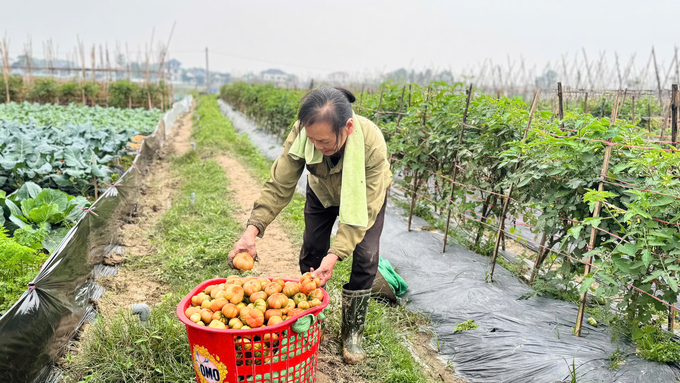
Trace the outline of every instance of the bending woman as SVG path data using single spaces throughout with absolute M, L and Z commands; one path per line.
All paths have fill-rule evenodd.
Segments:
M 355 364 L 361 362 L 365 356 L 362 340 L 371 288 L 378 269 L 379 255 L 379 244 L 384 222 L 386 191 L 392 179 L 384 138 L 378 127 L 369 120 L 354 113 L 351 106 L 355 99 L 353 93 L 341 88 L 320 88 L 307 94 L 302 101 L 298 118 L 284 144 L 283 151 L 271 168 L 270 178 L 263 187 L 259 199 L 255 202 L 246 230 L 229 255 L 230 264 L 237 252 L 246 251 L 256 257 L 255 237 L 264 235 L 266 228 L 292 199 L 298 181 L 305 167 L 309 170 L 304 211 L 305 227 L 299 261 L 301 273 L 310 272 L 324 284 L 331 278 L 335 264 L 353 254 L 350 280 L 342 289 L 342 327 L 343 357 L 346 363 Z M 335 242 L 330 246 L 331 230 L 338 215 L 339 224 Z

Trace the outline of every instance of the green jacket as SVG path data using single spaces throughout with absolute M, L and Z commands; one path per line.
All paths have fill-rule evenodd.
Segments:
M 320 164 L 306 165 L 304 157 L 296 160 L 289 155 L 289 150 L 300 130 L 299 122 L 296 122 L 286 140 L 283 151 L 271 168 L 270 177 L 262 189 L 260 197 L 255 202 L 248 224 L 257 227 L 259 231 L 259 237 L 263 236 L 266 228 L 292 199 L 299 179 L 305 166 L 309 172 L 308 183 L 320 202 L 326 207 L 340 205 L 343 158 L 333 167 L 329 157 L 325 157 Z M 335 242 L 328 252 L 338 256 L 341 260 L 351 255 L 357 244 L 361 242 L 366 232 L 375 222 L 378 213 L 381 209 L 385 199 L 385 193 L 392 179 L 385 140 L 379 128 L 372 122 L 364 117 L 355 115 L 363 129 L 365 150 L 366 195 L 368 216 L 368 227 L 349 226 L 340 222 Z

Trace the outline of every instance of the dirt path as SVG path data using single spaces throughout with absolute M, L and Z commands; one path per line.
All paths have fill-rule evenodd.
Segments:
M 299 253 L 299 247 L 293 244 L 288 236 L 275 220 L 267 228 L 266 234 L 263 239 L 258 239 L 256 244 L 260 262 L 256 263 L 254 270 L 260 275 L 267 276 L 278 276 L 292 278 L 299 278 L 300 273 L 297 261 Z M 240 209 L 235 213 L 235 217 L 241 225 L 245 226 L 255 201 L 259 197 L 261 187 L 238 161 L 225 154 L 220 154 L 216 160 L 224 169 L 226 174 L 230 181 L 230 188 L 234 193 L 234 198 Z M 364 380 L 353 376 L 353 371 L 351 366 L 344 365 L 337 351 L 336 342 L 326 339 L 321 345 L 320 356 L 317 371 L 317 383 L 344 382 L 360 383 Z M 437 352 L 428 346 L 431 336 L 425 333 L 419 333 L 415 343 L 409 347 L 428 374 L 435 381 L 449 383 L 464 383 L 464 381 L 455 378 L 451 370 L 437 358 Z
M 118 232 L 120 244 L 124 249 L 124 255 L 120 261 L 128 263 L 130 267 L 120 267 L 117 275 L 98 279 L 97 282 L 105 288 L 106 293 L 99 303 L 99 307 L 103 316 L 111 315 L 122 308 L 126 308 L 135 303 L 145 303 L 150 306 L 161 301 L 161 294 L 169 292 L 169 287 L 165 286 L 148 273 L 138 272 L 133 264 L 137 261 L 143 261 L 145 257 L 154 254 L 155 250 L 149 238 L 149 232 L 163 215 L 171 206 L 171 195 L 178 184 L 178 180 L 173 179 L 170 162 L 164 160 L 172 154 L 181 154 L 192 149 L 189 139 L 191 134 L 193 109 L 188 114 L 177 120 L 158 157 L 150 165 L 148 174 L 142 178 L 137 207 L 131 218 L 121 223 Z
M 254 271 L 261 275 L 295 279 L 299 279 L 300 273 L 298 261 L 299 247 L 295 246 L 278 223 L 275 221 L 267 227 L 265 236 L 256 242 L 257 251 L 260 262 L 256 263 Z M 225 154 L 221 154 L 215 159 L 224 169 L 230 181 L 230 188 L 234 193 L 234 197 L 240 208 L 235 214 L 237 221 L 245 227 L 254 203 L 259 196 L 261 185 L 256 182 L 239 162 Z

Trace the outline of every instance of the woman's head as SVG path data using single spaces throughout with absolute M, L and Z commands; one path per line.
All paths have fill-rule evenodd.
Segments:
M 343 146 L 347 138 L 353 131 L 353 114 L 351 105 L 357 98 L 349 91 L 342 88 L 330 88 L 322 87 L 308 93 L 302 100 L 298 116 L 301 126 L 304 126 L 308 137 L 319 151 L 328 156 L 337 153 Z

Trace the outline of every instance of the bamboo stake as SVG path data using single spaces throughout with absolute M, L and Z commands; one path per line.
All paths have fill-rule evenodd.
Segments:
M 379 125 L 380 116 L 381 112 L 382 100 L 383 102 L 384 87 L 381 87 L 381 91 L 380 96 L 378 108 L 377 110 L 375 124 L 378 125 Z
M 673 147 L 677 147 L 678 123 L 678 85 L 673 83 L 672 88 L 672 92 L 671 115 L 671 139 Z
M 400 122 L 402 118 L 402 116 L 404 101 L 405 91 L 406 87 L 404 85 L 402 88 L 402 93 L 400 103 L 399 114 L 397 118 L 397 120 L 396 127 L 399 128 Z
M 587 290 L 580 296 L 580 303 L 574 333 L 577 336 L 581 336 L 582 324 L 588 292 Z M 612 147 L 611 145 L 607 145 L 605 152 L 600 178 L 604 180 L 607 176 Z M 616 94 L 613 106 L 610 125 L 612 126 L 616 123 L 616 119 L 618 114 L 620 91 L 616 93 Z M 588 247 L 589 252 L 593 250 L 595 246 L 597 235 L 597 228 L 593 225 L 591 229 L 590 240 Z M 584 278 L 590 274 L 590 264 L 592 264 L 593 256 L 588 256 L 585 266 Z M 599 216 L 602 203 L 598 200 L 593 212 L 593 218 L 598 218 Z M 602 192 L 604 188 L 604 182 L 600 181 L 598 191 Z M 613 139 L 609 138 L 607 142 L 611 143 Z
M 649 100 L 649 98 L 647 103 L 648 115 L 648 120 L 647 124 L 648 126 L 648 130 L 651 134 L 652 131 L 651 126 L 651 106 Z
M 559 102 L 558 108 L 559 114 L 559 118 L 561 122 L 561 129 L 564 129 L 564 118 L 563 97 L 562 86 L 561 82 L 557 82 L 557 86 L 558 104 Z
M 91 62 L 92 66 L 91 75 L 91 81 L 95 82 L 94 81 L 96 80 L 95 75 L 95 45 L 93 44 L 91 52 Z
M 6 102 L 8 103 L 10 102 L 9 81 L 9 74 L 10 66 L 8 57 L 9 47 L 7 38 L 5 33 L 5 36 L 0 43 L 0 55 L 2 56 L 3 66 L 3 76 L 5 84 L 6 96 Z
M 547 238 L 546 232 L 543 232 L 540 243 L 538 251 L 532 271 L 529 282 L 530 285 L 534 283 L 541 265 L 543 261 L 544 254 L 549 254 L 548 250 L 544 248 Z
M 656 57 L 654 47 L 652 47 L 652 54 L 654 65 L 655 72 L 656 76 L 658 93 L 659 97 L 659 101 L 660 105 L 663 105 L 662 95 L 661 84 L 658 69 Z
M 417 200 L 417 191 L 418 171 L 414 171 L 413 188 L 413 192 L 408 222 L 408 226 L 407 231 L 411 232 L 411 226 L 414 208 L 415 208 Z M 426 127 L 427 111 L 427 103 L 425 109 L 423 116 L 423 126 Z M 425 103 L 429 100 L 430 91 L 429 87 L 427 93 Z
M 414 209 L 416 204 L 417 195 L 417 193 L 418 170 L 414 171 L 413 180 L 413 187 L 412 185 L 413 192 L 408 221 L 408 225 L 407 230 L 409 233 L 411 230 L 411 226 Z
M 96 175 L 94 178 L 95 200 L 97 200 L 99 196 L 98 193 L 98 181 Z
M 665 137 L 665 133 L 670 112 L 670 106 L 669 104 L 667 108 L 665 104 L 662 109 L 662 120 L 660 136 L 660 141 L 663 141 Z
M 455 189 L 455 184 L 458 172 L 458 152 L 462 145 L 465 130 L 466 126 L 467 120 L 473 85 L 472 83 L 467 90 L 466 104 L 463 116 L 460 135 L 459 134 L 458 149 L 454 154 L 454 167 L 452 177 L 453 182 L 451 186 L 451 191 L 448 203 L 447 214 L 446 227 L 444 233 L 444 238 L 442 252 L 443 254 L 446 250 L 447 241 L 448 235 L 451 216 L 451 205 L 453 200 Z
M 490 283 L 492 282 L 501 238 L 501 233 L 504 231 L 505 219 L 508 209 L 511 196 L 516 183 L 512 183 L 505 198 L 499 222 L 499 227 L 498 229 L 493 252 L 491 270 L 486 281 Z M 540 95 L 541 89 L 539 88 L 536 92 L 529 114 L 528 123 L 524 132 L 523 141 L 526 141 L 531 124 L 533 116 L 537 106 L 538 99 Z M 520 163 L 518 162 L 515 167 L 515 172 L 519 167 Z
M 632 95 L 632 111 L 631 124 L 635 125 L 635 105 L 636 107 L 635 99 L 635 95 Z
M 587 114 L 588 112 L 588 92 L 585 92 L 584 105 L 584 114 Z

